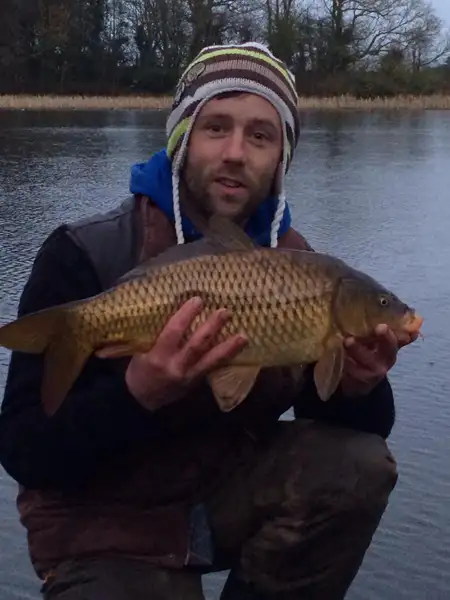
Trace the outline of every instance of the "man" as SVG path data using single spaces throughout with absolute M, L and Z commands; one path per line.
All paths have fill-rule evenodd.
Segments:
M 338 390 L 326 404 L 319 401 L 310 371 L 297 383 L 284 368 L 263 371 L 245 402 L 230 413 L 220 413 L 203 376 L 222 359 L 236 354 L 247 341 L 238 335 L 216 346 L 211 341 L 227 319 L 227 313 L 219 309 L 188 341 L 182 336 L 202 305 L 195 299 L 186 303 L 171 319 L 152 350 L 126 361 L 91 358 L 59 410 L 50 418 L 44 414 L 39 393 L 44 358 L 13 352 L 0 419 L 0 460 L 6 470 L 19 484 L 18 509 L 27 532 L 31 558 L 37 573 L 44 581 L 42 591 L 46 600 L 202 599 L 201 574 L 230 568 L 222 599 L 343 599 L 377 528 L 397 478 L 395 463 L 385 443 L 394 423 L 394 401 L 386 373 L 395 363 L 398 347 L 412 340 L 398 340 L 383 326 L 374 340 L 348 340 L 345 372 Z M 131 199 L 112 212 L 56 228 L 40 249 L 20 301 L 19 315 L 92 295 L 110 286 L 141 261 L 154 256 L 176 243 L 189 243 L 199 235 L 180 209 L 180 197 L 205 214 L 219 213 L 235 219 L 259 244 L 310 249 L 301 235 L 291 228 L 283 181 L 299 137 L 295 82 L 285 66 L 260 44 L 205 48 L 186 70 L 179 83 L 167 126 L 168 148 L 132 169 Z M 279 416 L 294 406 L 296 421 L 279 421 Z

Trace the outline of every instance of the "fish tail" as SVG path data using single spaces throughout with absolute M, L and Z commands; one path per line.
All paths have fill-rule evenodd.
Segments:
M 93 348 L 90 344 L 83 340 L 70 335 L 54 338 L 45 353 L 45 366 L 41 392 L 42 402 L 47 415 L 52 416 L 59 408 L 81 372 L 85 364 L 92 353 Z
M 52 339 L 57 334 L 63 320 L 64 311 L 60 306 L 47 309 L 26 315 L 0 327 L 0 345 L 12 351 L 16 351 L 30 353 L 43 353 L 49 345 Z
M 65 397 L 76 380 L 93 350 L 91 343 L 77 336 L 69 321 L 67 309 L 63 307 L 54 307 L 24 316 L 10 323 L 0 327 L 0 345 L 13 351 L 17 351 L 36 354 L 44 354 L 44 367 L 41 391 L 41 398 L 45 412 L 50 416 L 56 412 L 63 402 Z

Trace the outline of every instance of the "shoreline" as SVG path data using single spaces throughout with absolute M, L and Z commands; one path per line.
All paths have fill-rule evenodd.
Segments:
M 0 95 L 0 110 L 162 110 L 169 109 L 172 101 L 172 96 L 157 97 L 148 95 L 96 96 L 68 95 L 52 95 Z M 348 95 L 325 97 L 300 97 L 299 110 L 304 111 L 362 110 L 366 111 L 375 110 L 450 110 L 450 95 L 436 94 L 427 96 L 401 95 L 389 98 L 379 97 L 368 99 L 361 99 Z

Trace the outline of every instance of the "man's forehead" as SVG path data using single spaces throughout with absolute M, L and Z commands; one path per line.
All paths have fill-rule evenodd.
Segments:
M 215 97 L 206 102 L 199 114 L 199 118 L 211 116 L 216 116 L 236 118 L 255 121 L 266 121 L 273 124 L 279 125 L 279 117 L 278 113 L 271 103 L 267 100 L 258 95 L 244 92 L 228 92 Z

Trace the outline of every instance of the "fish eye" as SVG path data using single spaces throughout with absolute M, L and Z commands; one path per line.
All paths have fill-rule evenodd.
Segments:
M 382 307 L 385 307 L 389 305 L 389 301 L 387 297 L 383 295 L 379 297 L 379 302 Z

